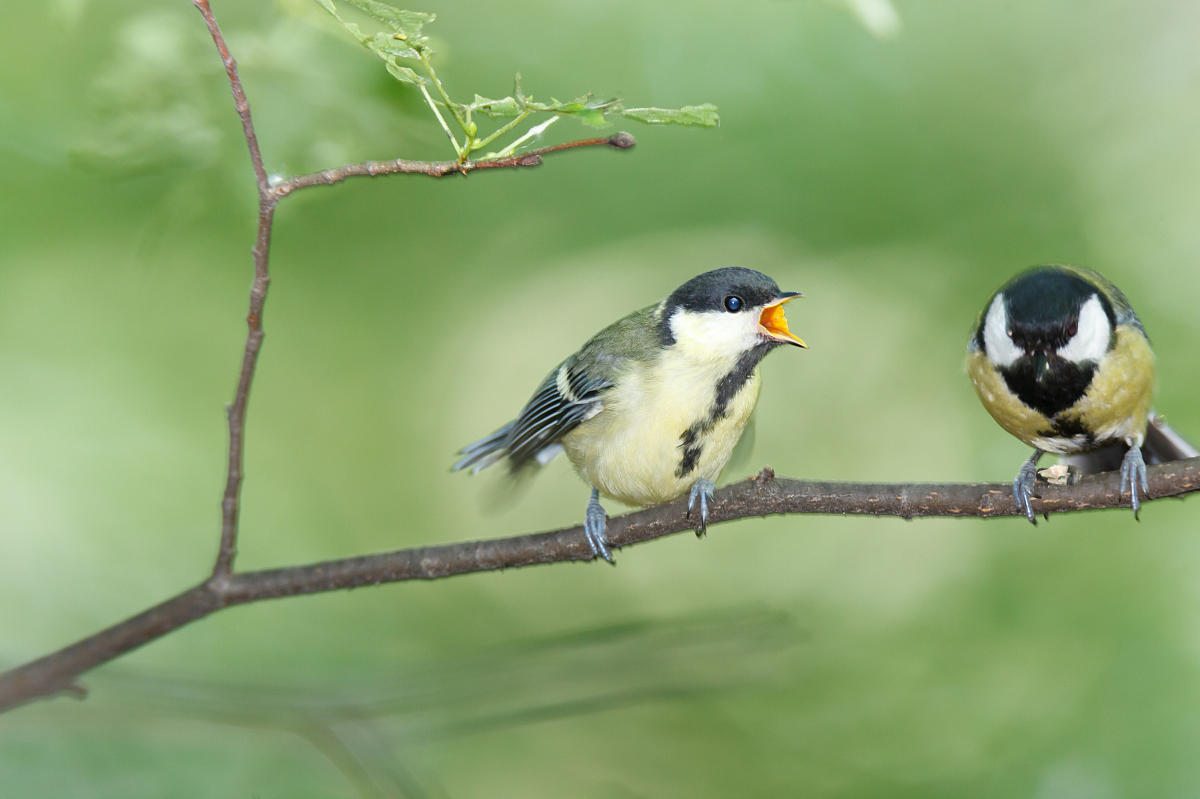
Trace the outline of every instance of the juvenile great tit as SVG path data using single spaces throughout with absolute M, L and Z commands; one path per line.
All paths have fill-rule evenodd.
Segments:
M 759 361 L 780 344 L 808 346 L 790 331 L 782 305 L 801 294 L 781 291 L 770 277 L 748 268 L 726 267 L 697 275 L 656 304 L 634 312 L 601 331 L 550 372 L 515 420 L 462 450 L 453 471 L 471 468 L 473 474 L 506 457 L 511 475 L 548 462 L 563 450 L 583 480 L 592 487 L 583 525 L 593 554 L 612 562 L 605 534 L 607 515 L 599 500 L 600 494 L 631 505 L 650 506 L 689 494 L 688 515 L 699 502 L 697 535 L 704 533 L 716 480 L 727 463 L 754 410 L 760 390 Z
M 1155 359 L 1144 328 L 1122 292 L 1094 270 L 1075 266 L 1037 265 L 1017 275 L 993 294 L 980 314 L 968 347 L 967 372 L 985 408 L 1005 430 L 1035 449 L 1013 480 L 1013 497 L 1030 522 L 1037 524 L 1032 507 L 1038 459 L 1046 452 L 1068 455 L 1090 454 L 1074 461 L 1091 470 L 1113 469 L 1112 454 L 1125 450 L 1120 460 L 1121 492 L 1128 490 L 1135 516 L 1140 508 L 1139 487 L 1143 494 L 1148 490 L 1146 464 L 1187 457 L 1190 446 L 1156 419 L 1151 427 L 1151 441 L 1146 440 L 1154 383 Z

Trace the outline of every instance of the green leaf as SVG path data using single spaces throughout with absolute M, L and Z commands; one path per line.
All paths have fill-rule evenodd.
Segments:
M 606 112 L 619 108 L 619 101 L 615 98 L 604 100 L 599 100 L 589 96 L 585 96 L 569 102 L 562 102 L 554 99 L 549 103 L 536 103 L 532 101 L 528 101 L 528 107 L 534 110 L 547 112 L 579 119 L 589 126 L 602 127 L 607 125 Z
M 622 109 L 620 115 L 648 124 L 662 124 L 688 126 L 717 127 L 721 121 L 716 106 L 710 103 L 700 105 L 684 106 L 678 109 L 669 109 L 652 107 Z
M 380 32 L 373 35 L 368 41 L 364 42 L 366 46 L 386 61 L 393 57 L 419 59 L 419 53 L 405 41 L 396 38 L 396 34 L 391 34 Z
M 425 85 L 426 79 L 412 69 L 397 64 L 390 60 L 386 62 L 386 69 L 393 77 L 402 82 L 417 85 Z
M 399 9 L 378 0 L 346 0 L 351 4 L 382 23 L 389 26 L 396 33 L 416 47 L 423 45 L 427 40 L 422 31 L 423 25 L 435 21 L 436 15 L 432 13 Z
M 521 105 L 512 95 L 499 99 L 491 99 L 475 94 L 474 99 L 469 108 L 490 117 L 518 117 L 522 111 Z
M 332 15 L 337 16 L 336 8 L 332 0 L 316 0 L 326 11 Z

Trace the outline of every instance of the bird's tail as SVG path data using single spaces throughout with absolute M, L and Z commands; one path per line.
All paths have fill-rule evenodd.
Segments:
M 1152 413 L 1148 422 L 1142 452 L 1146 465 L 1152 465 L 1182 459 L 1197 457 L 1200 453 L 1191 443 L 1169 426 L 1162 418 Z M 1085 474 L 1092 474 L 1120 469 L 1127 448 L 1124 443 L 1117 442 L 1093 451 L 1065 457 L 1061 459 Z
M 507 453 L 507 448 L 511 431 L 515 424 L 514 420 L 506 424 L 485 438 L 466 446 L 457 453 L 462 456 L 452 467 L 451 471 L 459 471 L 467 468 L 471 468 L 472 473 L 476 473 L 502 459 Z
M 1200 451 L 1182 436 L 1166 424 L 1161 417 L 1151 414 L 1147 428 L 1143 452 L 1147 465 L 1200 456 Z

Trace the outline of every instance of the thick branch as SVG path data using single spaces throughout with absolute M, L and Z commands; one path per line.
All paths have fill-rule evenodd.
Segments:
M 565 561 L 594 559 L 580 526 L 549 532 L 488 541 L 477 541 L 411 549 L 286 568 L 217 576 L 155 607 L 66 648 L 0 675 L 0 711 L 71 688 L 80 674 L 224 607 L 273 598 L 338 590 L 389 582 L 436 579 L 454 575 Z M 710 526 L 746 517 L 785 514 L 865 514 L 909 519 L 922 516 L 988 517 L 1020 515 L 1008 484 L 868 484 L 802 481 L 776 478 L 769 467 L 757 476 L 718 490 L 710 510 Z M 1125 507 L 1129 501 L 1120 495 L 1118 473 L 1088 476 L 1072 487 L 1041 485 L 1035 507 L 1039 513 Z M 607 533 L 612 547 L 619 548 L 691 529 L 681 500 L 609 519 Z M 1200 490 L 1200 457 L 1150 467 L 1147 499 L 1180 496 Z

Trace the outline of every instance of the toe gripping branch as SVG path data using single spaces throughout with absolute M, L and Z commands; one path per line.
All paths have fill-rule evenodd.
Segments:
M 1121 482 L 1121 492 L 1129 491 L 1131 501 L 1131 507 L 1137 520 L 1140 509 L 1139 484 L 1141 489 L 1141 495 L 1145 496 L 1149 492 L 1147 469 L 1140 447 L 1131 446 L 1124 457 L 1120 468 Z
M 598 490 L 593 487 L 585 514 L 584 529 L 587 540 L 594 557 L 601 557 L 609 563 L 615 565 L 608 546 L 606 534 L 607 513 L 599 502 Z
M 715 483 L 707 478 L 701 478 L 694 483 L 689 493 L 687 515 L 689 519 L 695 506 L 699 500 L 699 517 L 695 529 L 698 538 L 706 534 L 709 511 L 709 502 L 714 500 Z

